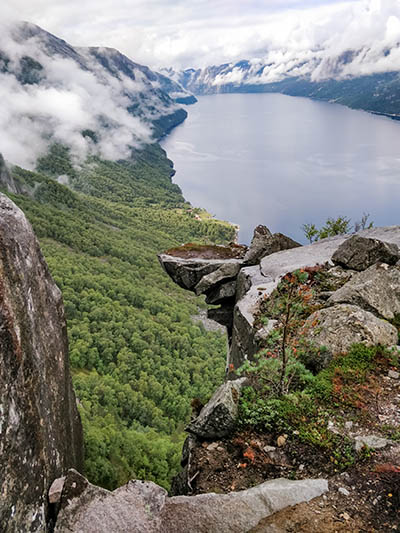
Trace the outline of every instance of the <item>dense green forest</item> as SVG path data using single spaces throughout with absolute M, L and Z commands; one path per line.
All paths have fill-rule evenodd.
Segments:
M 233 239 L 234 230 L 229 224 L 209 219 L 197 220 L 178 187 L 171 182 L 171 164 L 157 143 L 133 155 L 132 161 L 112 162 L 93 158 L 80 166 L 74 165 L 66 148 L 55 145 L 38 162 L 35 173 L 14 166 L 13 176 L 25 193 L 10 196 L 25 212 L 33 226 L 55 281 L 62 290 L 68 323 L 72 372 L 84 428 L 86 451 L 86 474 L 93 483 L 112 489 L 132 478 L 146 478 L 168 487 L 171 476 L 178 470 L 184 426 L 190 416 L 190 400 L 196 396 L 204 401 L 221 381 L 224 369 L 226 340 L 222 334 L 205 330 L 202 324 L 191 318 L 204 303 L 172 283 L 158 264 L 156 253 L 188 241 L 205 241 L 222 242 Z

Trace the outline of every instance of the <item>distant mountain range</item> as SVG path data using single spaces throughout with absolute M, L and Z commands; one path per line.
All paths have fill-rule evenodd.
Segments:
M 259 60 L 246 60 L 198 69 L 188 69 L 178 72 L 167 68 L 163 72 L 189 91 L 197 95 L 221 93 L 250 93 L 277 92 L 294 96 L 301 96 L 339 103 L 357 109 L 362 109 L 396 118 L 400 117 L 400 62 L 398 70 L 393 70 L 393 65 L 389 70 L 385 70 L 385 65 L 390 66 L 396 62 L 386 61 L 390 55 L 400 56 L 400 49 L 398 45 L 391 50 L 383 49 L 372 58 L 368 56 L 369 50 L 355 51 L 350 50 L 336 57 L 319 57 L 316 52 L 310 60 L 272 61 L 267 63 Z

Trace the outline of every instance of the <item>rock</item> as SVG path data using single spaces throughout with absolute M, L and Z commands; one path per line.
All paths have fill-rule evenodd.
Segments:
M 238 270 L 243 262 L 243 258 L 247 250 L 246 246 L 232 244 L 228 246 L 206 245 L 198 245 L 188 244 L 183 246 L 169 250 L 162 254 L 158 255 L 159 262 L 168 275 L 180 286 L 191 291 L 195 291 L 195 288 L 204 277 L 217 270 L 222 269 L 216 276 L 217 281 L 210 282 L 204 281 L 205 289 L 212 287 L 210 286 L 227 277 L 233 277 L 237 275 L 222 272 L 226 269 Z
M 226 494 L 209 493 L 190 497 L 186 496 L 168 497 L 165 490 L 150 482 L 132 481 L 112 493 L 81 481 L 78 485 L 86 487 L 74 497 L 62 495 L 62 508 L 58 516 L 55 533 L 108 533 L 112 532 L 125 533 L 186 533 L 190 531 L 198 533 L 247 533 L 262 519 L 286 507 L 310 500 L 327 492 L 329 483 L 323 479 L 311 479 L 296 481 L 291 481 L 284 479 L 274 479 L 252 488 L 243 491 Z
M 389 378 L 395 379 L 399 379 L 400 375 L 400 373 L 396 371 L 392 370 L 389 370 L 388 375 Z
M 341 244 L 331 258 L 334 263 L 344 267 L 359 271 L 365 270 L 372 265 L 379 262 L 395 265 L 400 258 L 400 251 L 397 245 L 373 238 L 363 237 L 359 235 L 354 235 Z
M 83 465 L 83 445 L 81 424 L 72 387 L 68 363 L 68 345 L 65 318 L 61 294 L 50 274 L 30 225 L 21 210 L 5 196 L 0 194 L 0 410 L 0 475 L 2 495 L 0 499 L 0 518 L 1 530 L 5 532 L 44 532 L 48 510 L 48 490 L 53 480 L 60 477 L 71 467 L 81 469 Z
M 335 292 L 328 300 L 328 304 L 346 303 L 356 305 L 376 315 L 376 316 L 390 320 L 400 313 L 400 268 L 396 266 L 389 266 L 386 264 L 376 264 L 363 271 L 356 274 L 342 287 Z
M 75 471 L 69 471 L 66 480 L 61 500 L 61 509 L 58 515 L 55 529 L 55 533 L 105 533 L 115 532 L 122 533 L 135 532 L 139 533 L 162 532 L 160 513 L 165 503 L 167 492 L 162 488 L 151 482 L 132 481 L 112 492 L 92 485 Z
M 207 275 L 205 275 L 195 287 L 195 291 L 197 295 L 203 294 L 218 285 L 224 283 L 228 280 L 235 280 L 238 274 L 242 264 L 241 262 L 228 262 L 223 264 L 216 270 Z
M 202 279 L 202 278 L 219 269 L 223 266 L 230 263 L 235 266 L 240 265 L 241 261 L 237 259 L 229 259 L 225 260 L 215 259 L 203 259 L 199 258 L 190 259 L 186 259 L 170 256 L 166 254 L 162 254 L 158 256 L 163 268 L 173 281 L 183 288 L 195 292 L 195 288 Z
M 238 402 L 241 388 L 246 383 L 246 378 L 242 378 L 234 381 L 228 381 L 220 386 L 209 401 L 200 412 L 199 416 L 188 425 L 185 430 L 203 439 L 212 439 L 224 437 L 230 433 L 235 426 L 238 412 Z
M 205 298 L 206 303 L 214 305 L 223 304 L 228 301 L 228 306 L 231 300 L 232 308 L 235 300 L 236 286 L 236 280 L 233 280 L 222 284 L 208 291 Z
M 56 503 L 60 501 L 62 492 L 64 485 L 66 477 L 64 475 L 63 477 L 55 479 L 52 484 L 49 490 L 48 496 L 49 502 L 50 504 Z
M 338 490 L 339 493 L 345 496 L 349 496 L 350 494 L 350 492 L 346 489 L 342 487 L 339 487 Z
M 255 228 L 251 244 L 244 257 L 244 264 L 250 266 L 258 264 L 263 257 L 279 251 L 301 246 L 300 244 L 288 237 L 280 233 L 272 235 L 269 229 L 266 226 L 260 225 Z
M 207 317 L 212 320 L 228 328 L 228 330 L 231 330 L 233 325 L 233 309 L 234 309 L 233 305 L 229 306 L 225 306 L 218 308 L 207 309 Z
M 7 167 L 2 154 L 0 154 L 0 187 L 7 190 L 8 192 L 16 194 L 23 194 L 23 188 L 11 175 Z
M 246 253 L 244 257 L 244 262 L 247 266 L 258 264 L 259 260 L 263 257 L 263 253 L 267 250 L 271 243 L 272 239 L 272 234 L 268 228 L 263 225 L 258 225 L 254 230 L 253 237 L 249 248 Z
M 378 436 L 372 435 L 367 435 L 365 436 L 355 436 L 355 450 L 359 452 L 365 445 L 369 448 L 376 449 L 383 449 L 388 445 L 393 443 L 389 440 Z
M 325 346 L 331 354 L 346 353 L 353 343 L 360 343 L 370 346 L 376 345 L 391 346 L 397 342 L 398 334 L 396 328 L 387 322 L 376 317 L 371 313 L 353 305 L 339 304 L 332 307 L 319 310 L 313 313 L 307 320 L 303 329 L 305 337 L 317 346 Z
M 275 446 L 271 446 L 267 445 L 263 447 L 263 451 L 266 453 L 268 453 L 275 452 L 277 448 Z

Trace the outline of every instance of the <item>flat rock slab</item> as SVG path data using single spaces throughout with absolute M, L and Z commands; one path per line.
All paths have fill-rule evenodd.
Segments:
M 342 287 L 336 291 L 328 300 L 327 304 L 349 303 L 360 307 L 371 312 L 377 316 L 391 321 L 398 314 L 400 314 L 400 267 L 383 264 L 376 264 L 361 272 L 356 274 Z
M 322 309 L 312 314 L 305 323 L 304 327 L 305 337 L 310 341 L 317 346 L 326 346 L 331 354 L 346 353 L 353 343 L 360 343 L 370 346 L 376 345 L 391 346 L 397 344 L 398 334 L 397 329 L 387 322 L 376 317 L 371 313 L 353 305 L 343 304 L 339 304 L 332 307 Z
M 90 485 L 85 479 L 86 485 L 77 480 L 78 473 L 73 472 L 72 477 L 76 483 L 84 489 L 74 496 L 62 496 L 61 510 L 58 516 L 55 533 L 189 533 L 247 533 L 264 518 L 286 507 L 310 500 L 323 494 L 328 491 L 328 482 L 323 479 L 310 479 L 295 481 L 284 479 L 271 480 L 245 491 L 222 494 L 211 493 L 194 496 L 180 496 L 169 498 L 165 490 L 151 482 L 131 481 L 126 485 L 112 492 Z

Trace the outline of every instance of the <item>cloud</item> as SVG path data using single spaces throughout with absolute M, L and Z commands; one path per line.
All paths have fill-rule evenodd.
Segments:
M 162 0 L 89 0 L 82 2 L 75 0 L 37 0 L 30 2 L 23 0 L 11 0 L 16 15 L 36 23 L 76 45 L 95 45 L 112 46 L 139 62 L 152 66 L 199 67 L 253 57 L 261 57 L 271 50 L 301 50 L 337 43 L 342 48 L 346 46 L 365 44 L 372 39 L 383 39 L 389 17 L 398 18 L 399 0 L 235 0 Z M 396 22 L 392 20 L 392 34 L 396 33 Z
M 57 54 L 50 55 L 46 52 L 42 33 L 23 40 L 14 37 L 18 34 L 13 25 L 0 26 L 0 49 L 9 59 L 7 72 L 0 72 L 0 129 L 1 133 L 0 150 L 9 161 L 32 169 L 38 156 L 46 151 L 49 139 L 69 146 L 75 161 L 80 161 L 91 154 L 100 154 L 105 158 L 114 160 L 129 157 L 132 147 L 139 147 L 144 142 L 151 142 L 152 128 L 150 122 L 161 115 L 171 113 L 176 107 L 166 98 L 164 102 L 141 71 L 135 71 L 135 80 L 123 74 L 115 78 L 85 49 L 77 57 L 79 61 Z M 21 59 L 25 56 L 32 56 L 43 68 L 37 71 L 40 78 L 40 83 L 22 85 L 17 77 L 21 75 Z M 135 102 L 140 104 L 141 117 L 133 116 L 126 109 Z M 82 137 L 83 130 L 93 130 L 97 137 L 97 144 L 88 136 Z M 111 50 L 100 50 L 104 57 L 108 55 L 110 60 L 118 54 Z

